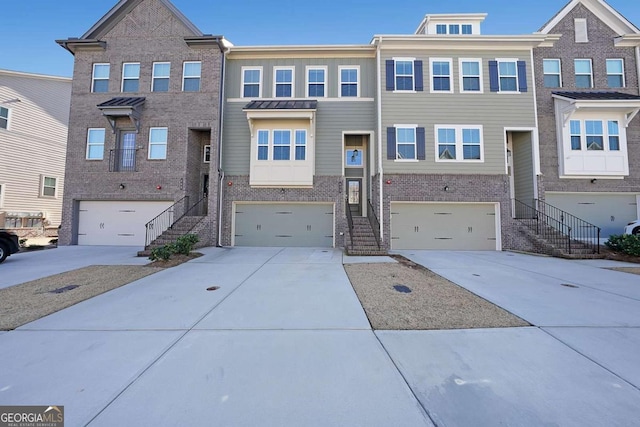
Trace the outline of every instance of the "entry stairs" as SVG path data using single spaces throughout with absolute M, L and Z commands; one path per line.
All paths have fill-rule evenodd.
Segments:
M 375 235 L 368 218 L 366 217 L 353 217 L 353 227 L 350 231 L 350 237 L 345 244 L 347 254 L 353 256 L 381 256 L 388 255 L 387 251 L 379 246 Z

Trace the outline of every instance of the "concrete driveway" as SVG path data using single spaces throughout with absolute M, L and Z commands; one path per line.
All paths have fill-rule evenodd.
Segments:
M 523 328 L 433 331 L 372 331 L 341 264 L 368 259 L 346 260 L 339 250 L 260 248 L 206 248 L 203 257 L 156 274 L 0 335 L 0 405 L 64 405 L 68 425 L 285 425 L 423 426 L 566 425 L 572 426 L 633 425 L 640 417 L 640 372 L 636 362 L 640 349 L 640 319 L 639 276 L 600 269 L 600 264 L 495 252 L 407 252 L 403 254 L 526 319 L 534 326 Z

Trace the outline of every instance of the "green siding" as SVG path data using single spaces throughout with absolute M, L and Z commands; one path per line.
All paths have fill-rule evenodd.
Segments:
M 385 173 L 445 173 L 468 174 L 504 174 L 505 166 L 505 127 L 535 127 L 535 107 L 530 59 L 530 50 L 493 52 L 463 51 L 433 51 L 425 52 L 384 50 L 382 58 L 381 81 L 386 82 L 385 60 L 395 57 L 412 57 L 423 61 L 424 75 L 424 91 L 415 93 L 396 93 L 386 90 L 383 83 L 382 97 L 383 153 Z M 484 151 L 484 163 L 456 162 L 435 162 L 435 150 L 434 125 L 483 125 Z M 395 124 L 416 124 L 426 128 L 426 160 L 414 163 L 398 162 L 386 159 L 386 128 Z M 528 93 L 510 94 L 490 92 L 488 62 L 497 58 L 511 58 L 525 61 L 527 65 L 527 79 Z M 459 92 L 459 58 L 482 58 L 483 93 L 469 94 Z M 430 93 L 431 77 L 429 62 L 429 58 L 452 58 L 452 82 L 455 93 Z
M 513 132 L 513 168 L 515 192 L 515 198 L 528 205 L 533 206 L 533 200 L 535 199 L 534 184 L 534 177 L 533 156 L 531 134 L 530 132 Z

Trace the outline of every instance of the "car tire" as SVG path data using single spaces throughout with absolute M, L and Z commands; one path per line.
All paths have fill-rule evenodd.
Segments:
M 0 263 L 2 263 L 7 257 L 9 253 L 9 249 L 5 243 L 0 242 Z
M 640 236 L 640 227 L 637 227 L 632 230 L 632 234 L 636 236 Z

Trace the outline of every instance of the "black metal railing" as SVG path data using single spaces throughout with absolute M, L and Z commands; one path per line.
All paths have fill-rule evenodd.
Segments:
M 514 198 L 514 218 L 526 225 L 538 235 L 555 247 L 563 250 L 570 254 L 578 244 L 594 253 L 600 253 L 600 228 L 557 208 L 540 201 L 536 201 L 538 208 L 530 206 Z
M 353 247 L 353 233 L 354 227 L 352 214 L 349 203 L 349 200 L 348 195 L 345 199 L 345 209 L 348 225 L 350 239 L 351 247 Z
M 109 164 L 109 172 L 137 172 L 137 163 L 136 159 L 137 155 L 137 149 L 110 149 Z
M 177 220 L 177 218 L 181 218 L 188 209 L 187 208 L 189 198 L 186 196 L 176 202 L 147 223 L 145 226 L 146 228 L 145 249 L 165 231 L 171 227 Z
M 372 204 L 370 199 L 367 199 L 368 206 L 367 213 L 368 218 L 377 244 L 380 249 L 380 224 L 374 208 Z

